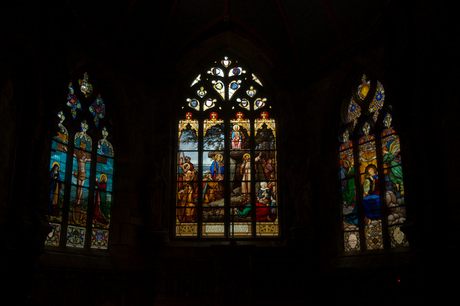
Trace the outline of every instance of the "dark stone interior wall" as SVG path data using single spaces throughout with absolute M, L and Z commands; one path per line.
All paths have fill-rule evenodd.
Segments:
M 459 147 L 458 120 L 458 49 L 452 24 L 445 21 L 444 10 L 425 1 L 411 8 L 405 3 L 394 3 L 386 9 L 374 35 L 351 47 L 335 59 L 289 76 L 276 75 L 276 65 L 252 48 L 232 47 L 231 43 L 242 43 L 240 38 L 230 35 L 217 38 L 219 49 L 227 44 L 230 49 L 263 70 L 274 90 L 280 118 L 280 192 L 283 209 L 283 237 L 276 242 L 262 243 L 250 242 L 233 247 L 223 244 L 188 243 L 171 239 L 171 204 L 174 199 L 170 189 L 174 132 L 173 119 L 180 86 L 198 61 L 199 47 L 189 55 L 195 62 L 183 60 L 167 76 L 145 68 L 128 55 L 96 41 L 76 28 L 64 29 L 65 20 L 46 18 L 31 11 L 19 12 L 8 21 L 16 30 L 1 33 L 0 74 L 0 121 L 2 125 L 0 159 L 0 232 L 2 244 L 0 268 L 9 281 L 4 295 L 42 304 L 84 305 L 213 304 L 273 304 L 298 305 L 335 302 L 343 304 L 411 304 L 432 297 L 448 297 L 451 289 L 447 277 L 458 271 L 459 199 L 457 195 L 460 167 L 456 153 Z M 347 98 L 351 79 L 364 69 L 383 82 L 388 100 L 394 107 L 395 126 L 402 140 L 408 216 L 406 231 L 411 245 L 410 250 L 366 253 L 356 256 L 344 256 L 341 251 L 341 225 L 337 154 L 341 103 Z M 43 242 L 48 230 L 44 216 L 50 140 L 56 129 L 55 113 L 65 106 L 67 80 L 87 70 L 91 70 L 105 95 L 116 158 L 115 204 L 113 208 L 110 249 L 105 252 L 43 248 Z M 205 50 L 215 42 L 201 45 Z

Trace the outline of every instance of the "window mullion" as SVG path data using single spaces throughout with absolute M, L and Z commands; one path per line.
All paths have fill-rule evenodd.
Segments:
M 91 155 L 91 161 L 90 170 L 91 176 L 89 177 L 88 200 L 87 216 L 86 227 L 85 248 L 89 249 L 91 245 L 92 225 L 93 222 L 94 208 L 95 182 L 97 162 L 97 148 L 93 148 Z
M 388 208 L 386 204 L 386 189 L 385 185 L 383 165 L 382 160 L 383 158 L 381 148 L 381 140 L 380 138 L 381 132 L 376 134 L 380 136 L 375 138 L 376 145 L 378 169 L 379 175 L 378 174 L 379 182 L 379 189 L 381 192 L 379 193 L 380 199 L 380 205 L 381 215 L 382 227 L 383 243 L 385 249 L 390 249 L 390 241 L 388 229 Z
M 231 216 L 230 199 L 231 194 L 230 189 L 230 149 L 228 145 L 229 141 L 229 135 L 230 131 L 229 129 L 230 121 L 228 117 L 229 116 L 225 116 L 224 127 L 224 163 L 225 167 L 224 176 L 224 219 L 225 237 L 233 239 L 234 237 L 234 230 L 233 223 L 234 219 L 232 214 Z
M 255 117 L 251 116 L 250 121 L 250 129 L 251 133 L 250 135 L 250 139 L 251 173 L 251 179 L 250 177 L 251 183 L 250 185 L 251 187 L 251 237 L 256 237 L 256 198 L 255 193 L 256 177 L 256 173 L 257 169 L 255 159 L 256 158 L 255 153 L 255 142 L 254 135 L 255 131 L 254 126 L 254 118 Z
M 199 119 L 198 132 L 199 137 L 198 146 L 198 166 L 199 164 L 198 172 L 199 176 L 198 180 L 198 197 L 197 218 L 197 237 L 200 238 L 202 237 L 203 224 L 203 198 L 202 194 L 203 184 L 203 141 L 204 130 L 203 125 L 204 120 L 201 116 Z
M 353 157 L 355 161 L 354 163 L 355 167 L 354 176 L 355 182 L 355 190 L 356 198 L 355 205 L 357 205 L 358 219 L 359 230 L 361 250 L 367 250 L 366 244 L 366 240 L 364 218 L 363 197 L 363 189 L 360 178 L 359 155 L 360 148 L 359 143 L 359 135 L 355 135 L 353 142 L 353 147 L 355 148 L 353 151 L 354 156 Z
M 69 213 L 70 202 L 71 186 L 72 174 L 73 160 L 74 144 L 72 140 L 75 136 L 75 132 L 71 135 L 73 136 L 68 138 L 69 140 L 67 145 L 66 168 L 65 178 L 64 203 L 62 211 L 61 233 L 60 242 L 60 246 L 65 247 L 67 234 Z

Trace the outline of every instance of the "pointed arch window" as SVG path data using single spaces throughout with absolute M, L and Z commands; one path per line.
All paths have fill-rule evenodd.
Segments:
M 59 111 L 57 115 L 59 119 L 57 135 L 52 138 L 49 179 L 50 193 L 46 211 L 46 217 L 52 229 L 45 242 L 47 246 L 104 249 L 108 249 L 108 242 L 113 189 L 114 151 L 112 144 L 107 140 L 109 133 L 106 126 L 100 126 L 100 122 L 105 123 L 106 110 L 104 101 L 99 93 L 95 97 L 93 89 L 93 85 L 89 83 L 89 76 L 86 72 L 79 81 L 80 88 L 75 89 L 72 80 L 68 86 L 69 92 L 67 96 L 67 109 Z M 72 136 L 69 131 L 76 131 Z M 95 143 L 92 139 L 99 139 Z
M 352 91 L 352 95 L 345 101 L 342 126 L 339 137 L 341 144 L 339 148 L 339 156 L 342 203 L 344 250 L 346 252 L 394 248 L 408 246 L 408 242 L 401 228 L 406 219 L 406 208 L 404 198 L 404 186 L 400 146 L 400 139 L 393 128 L 392 106 L 385 100 L 385 90 L 380 81 L 368 78 L 364 73 L 358 84 Z
M 262 83 L 245 65 L 232 58 L 224 57 L 208 66 L 192 81 L 179 113 L 176 163 L 175 212 L 175 228 L 174 233 L 176 237 L 215 238 L 246 238 L 279 236 L 279 216 L 277 190 L 277 180 L 276 121 L 273 117 L 273 108 L 267 92 Z

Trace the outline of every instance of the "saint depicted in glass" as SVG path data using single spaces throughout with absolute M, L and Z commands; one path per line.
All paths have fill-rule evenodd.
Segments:
M 50 164 L 49 178 L 49 197 L 46 212 L 46 217 L 53 229 L 46 239 L 46 245 L 58 246 L 60 237 L 59 237 L 63 219 L 64 191 L 65 193 L 65 180 L 67 160 L 68 142 L 68 132 L 63 123 L 65 119 L 64 113 L 62 111 L 57 114 L 61 122 L 58 123 L 59 131 L 52 141 Z

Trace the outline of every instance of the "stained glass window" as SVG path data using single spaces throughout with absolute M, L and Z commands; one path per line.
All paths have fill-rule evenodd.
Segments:
M 106 126 L 101 127 L 100 123 L 105 123 L 106 111 L 105 103 L 98 92 L 92 102 L 93 85 L 88 82 L 88 72 L 79 81 L 81 93 L 77 93 L 73 88 L 72 82 L 69 83 L 69 93 L 67 97 L 67 105 L 71 106 L 67 112 L 74 120 L 70 122 L 66 119 L 66 110 L 60 111 L 57 115 L 59 119 L 57 135 L 52 138 L 49 180 L 50 184 L 49 199 L 46 211 L 46 216 L 52 229 L 47 238 L 45 244 L 50 246 L 107 249 L 113 196 L 114 150 L 112 144 L 108 139 L 109 133 Z M 76 111 L 81 109 L 87 106 L 90 112 L 85 115 Z M 66 126 L 72 126 L 75 133 L 70 135 Z M 99 139 L 96 144 L 93 139 Z
M 214 238 L 229 239 L 233 238 L 274 237 L 279 235 L 279 216 L 277 188 L 276 120 L 268 112 L 272 112 L 272 104 L 260 80 L 236 59 L 229 57 L 218 59 L 194 79 L 183 105 L 184 112 L 179 113 L 176 163 L 175 210 L 175 237 Z M 207 75 L 205 79 L 199 76 Z
M 381 81 L 370 79 L 364 74 L 357 87 L 356 94 L 348 98 L 345 118 L 340 136 L 339 159 L 339 173 L 341 189 L 341 201 L 344 247 L 344 252 L 385 249 L 408 246 L 408 242 L 401 228 L 406 218 L 406 212 L 404 198 L 404 188 L 399 137 L 395 132 L 392 124 L 391 106 L 385 102 L 385 91 Z M 364 116 L 360 110 L 367 109 L 369 115 Z M 375 85 L 375 90 L 371 93 L 371 85 Z

